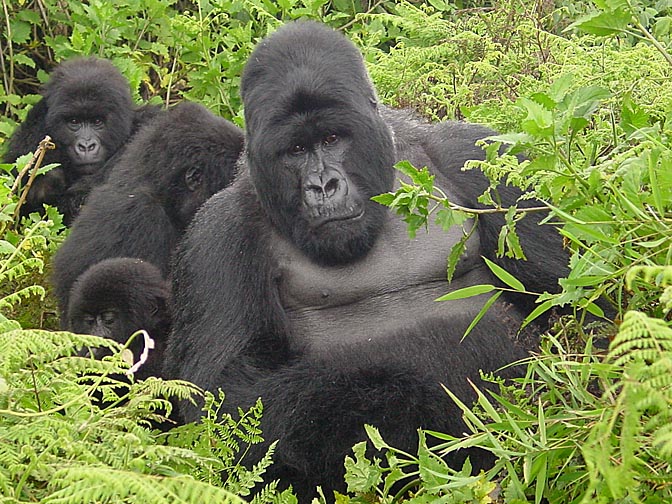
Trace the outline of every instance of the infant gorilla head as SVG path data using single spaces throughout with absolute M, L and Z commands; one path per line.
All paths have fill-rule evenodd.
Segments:
M 155 348 L 150 353 L 149 358 L 136 375 L 140 378 L 160 374 L 166 338 L 170 328 L 170 315 L 168 306 L 170 295 L 169 285 L 163 278 L 159 269 L 150 263 L 138 259 L 126 258 L 112 258 L 100 262 L 87 269 L 74 283 L 71 290 L 71 300 L 67 317 L 66 329 L 75 333 L 89 334 L 112 339 L 123 345 L 136 330 L 144 329 L 155 342 Z M 143 337 L 136 337 L 130 347 L 136 361 L 144 347 Z

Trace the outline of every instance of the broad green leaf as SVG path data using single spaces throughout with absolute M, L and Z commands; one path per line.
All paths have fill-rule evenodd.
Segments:
M 382 205 L 390 207 L 394 201 L 395 197 L 395 193 L 386 193 L 375 196 L 374 195 L 371 199 L 376 202 L 382 204 Z
M 541 92 L 531 94 L 531 99 L 538 103 L 551 112 L 556 106 L 556 102 L 546 94 Z
M 382 478 L 383 471 L 376 460 L 372 463 L 366 459 L 366 442 L 359 442 L 352 448 L 355 456 L 354 460 L 348 456 L 345 459 L 345 467 L 346 469 L 345 480 L 349 492 L 367 492 L 376 487 Z
M 565 31 L 570 30 L 575 28 L 581 31 L 598 36 L 606 36 L 617 35 L 623 32 L 627 27 L 631 20 L 631 16 L 629 12 L 623 9 L 617 9 L 612 11 L 590 14 L 581 18 L 567 27 Z
M 466 222 L 469 218 L 468 214 L 462 211 L 457 210 L 453 210 L 449 208 L 442 208 L 436 212 L 436 222 L 444 231 L 448 231 L 452 227 L 457 225 L 460 226 Z
M 547 109 L 542 105 L 536 102 L 526 98 L 521 98 L 518 102 L 527 112 L 527 117 L 522 121 L 521 126 L 525 132 L 534 135 L 545 137 L 551 136 L 553 132 L 553 117 L 552 112 Z
M 632 101 L 629 96 L 626 96 L 623 102 L 621 110 L 620 125 L 626 133 L 630 134 L 639 129 L 649 126 L 650 117 L 648 113 L 641 107 Z
M 548 95 L 550 100 L 551 100 L 556 104 L 562 101 L 563 99 L 569 91 L 574 80 L 574 76 L 570 73 L 565 73 L 555 80 L 551 85 L 548 91 Z

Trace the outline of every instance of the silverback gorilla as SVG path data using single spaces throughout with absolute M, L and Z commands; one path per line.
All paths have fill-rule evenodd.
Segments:
M 173 272 L 173 325 L 166 353 L 166 375 L 189 380 L 213 392 L 220 387 L 226 392 L 229 411 L 249 406 L 260 396 L 264 404 L 262 428 L 266 442 L 279 441 L 268 476 L 292 484 L 300 497 L 309 498 L 318 483 L 327 489 L 343 490 L 343 459 L 355 443 L 365 439 L 363 423 L 377 425 L 386 441 L 405 450 L 415 450 L 418 427 L 459 435 L 466 430 L 460 412 L 441 388 L 443 383 L 467 403 L 475 397 L 467 380 L 483 386 L 478 370 L 494 371 L 526 354 L 513 340 L 523 316 L 521 308 L 508 302 L 496 303 L 463 342 L 464 331 L 485 302 L 481 297 L 439 304 L 432 301 L 448 291 L 492 280 L 480 254 L 494 255 L 497 238 L 496 223 L 486 222 L 472 237 L 451 284 L 446 281 L 446 256 L 462 231 L 442 232 L 437 226 L 409 241 L 404 222 L 370 197 L 394 189 L 396 161 L 405 159 L 438 172 L 436 181 L 457 203 L 473 202 L 489 183 L 480 173 L 459 171 L 465 161 L 484 155 L 473 143 L 491 132 L 485 128 L 458 123 L 433 126 L 414 119 L 409 113 L 380 106 L 358 49 L 341 34 L 314 22 L 296 22 L 285 26 L 257 45 L 244 70 L 241 87 L 246 123 L 246 149 L 240 173 L 232 185 L 211 198 L 197 214 L 175 254 Z M 554 289 L 566 261 L 554 229 L 529 223 L 519 228 L 523 245 L 545 249 L 529 255 L 537 260 L 513 271 L 530 288 Z M 187 422 L 200 416 L 196 406 L 185 404 L 180 411 Z M 476 469 L 488 463 L 484 453 L 469 454 Z M 504 198 L 513 203 L 519 193 L 505 187 Z
M 150 352 L 147 360 L 136 374 L 138 378 L 161 375 L 164 348 L 170 327 L 170 314 L 169 309 L 170 287 L 156 266 L 139 259 L 123 258 L 111 258 L 100 262 L 92 266 L 83 273 L 72 286 L 70 297 L 71 301 L 67 316 L 66 330 L 82 334 L 90 334 L 112 339 L 120 343 L 125 343 L 132 334 L 141 329 L 145 329 L 155 342 L 155 348 Z M 136 337 L 130 347 L 136 362 L 144 347 L 143 338 Z
M 48 133 L 57 147 L 47 152 L 43 164 L 58 162 L 61 166 L 35 179 L 22 210 L 22 215 L 41 210 L 44 203 L 57 207 L 64 216 L 65 223 L 70 224 L 90 189 L 104 180 L 106 173 L 106 163 L 127 141 L 138 128 L 158 113 L 159 108 L 153 106 L 135 107 L 132 100 L 128 82 L 110 61 L 94 57 L 70 59 L 58 65 L 51 73 L 40 101 L 31 109 L 26 118 L 9 140 L 8 150 L 3 157 L 4 162 L 13 163 L 19 156 L 35 150 L 38 144 Z
M 129 257 L 143 259 L 157 266 L 166 278 L 168 274 L 171 252 L 196 211 L 210 196 L 230 183 L 234 177 L 236 162 L 243 148 L 243 132 L 230 122 L 213 114 L 206 108 L 195 103 L 183 102 L 158 117 L 139 132 L 124 151 L 109 174 L 107 182 L 94 189 L 73 224 L 69 235 L 55 256 L 52 279 L 63 319 L 68 310 L 69 294 L 74 281 L 91 265 L 111 257 Z

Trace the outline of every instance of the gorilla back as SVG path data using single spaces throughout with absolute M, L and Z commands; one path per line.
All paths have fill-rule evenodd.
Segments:
M 358 50 L 340 34 L 314 22 L 288 24 L 259 44 L 244 69 L 242 88 L 247 131 L 244 168 L 232 185 L 209 200 L 199 211 L 176 255 L 173 272 L 174 322 L 166 357 L 167 375 L 186 379 L 213 391 L 220 387 L 226 392 L 228 408 L 247 407 L 260 395 L 264 403 L 262 427 L 266 441 L 279 440 L 269 476 L 293 484 L 301 497 L 309 497 L 318 483 L 329 489 L 343 489 L 343 458 L 355 443 L 365 438 L 363 423 L 376 425 L 388 443 L 406 450 L 415 450 L 418 426 L 459 435 L 466 430 L 459 410 L 441 388 L 443 383 L 467 403 L 475 397 L 468 380 L 483 386 L 478 370 L 494 371 L 526 355 L 512 340 L 523 317 L 521 309 L 506 302 L 497 302 L 463 342 L 462 335 L 485 301 L 481 298 L 445 303 L 432 303 L 442 293 L 473 284 L 493 281 L 479 256 L 497 245 L 490 225 L 472 235 L 451 285 L 446 280 L 446 255 L 461 234 L 456 230 L 446 233 L 432 226 L 428 233 L 409 241 L 404 224 L 387 209 L 369 199 L 394 187 L 394 162 L 404 159 L 439 171 L 437 181 L 456 202 L 473 201 L 489 184 L 480 173 L 459 174 L 465 160 L 484 156 L 474 142 L 492 132 L 481 127 L 459 124 L 437 127 L 417 121 L 407 113 L 380 107 Z M 561 247 L 553 230 L 531 225 L 525 229 L 527 243 Z M 554 276 L 531 262 L 522 272 L 521 280 L 535 287 L 554 288 L 538 281 Z M 182 411 L 186 420 L 197 418 L 199 410 L 187 404 Z M 480 453 L 471 454 L 476 469 L 489 461 Z M 507 189 L 505 197 L 515 202 L 516 192 Z M 562 271 L 563 263 L 553 264 L 551 272 Z M 462 458 L 449 461 L 458 466 Z

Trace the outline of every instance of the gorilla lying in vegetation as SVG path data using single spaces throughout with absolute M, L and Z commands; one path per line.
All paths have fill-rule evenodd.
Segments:
M 269 477 L 292 483 L 299 496 L 307 499 L 318 485 L 343 491 L 343 459 L 355 443 L 366 438 L 363 424 L 374 424 L 388 443 L 405 450 L 415 451 L 418 427 L 459 435 L 466 430 L 461 415 L 440 385 L 444 384 L 468 404 L 475 396 L 467 380 L 484 387 L 478 371 L 493 372 L 527 354 L 513 339 L 525 314 L 520 308 L 501 299 L 493 305 L 463 342 L 461 337 L 486 300 L 482 297 L 435 304 L 433 300 L 449 291 L 493 280 L 480 254 L 494 258 L 499 219 L 483 214 L 477 232 L 472 235 L 451 284 L 446 281 L 446 256 L 463 232 L 455 228 L 445 233 L 436 224 L 410 241 L 404 222 L 370 198 L 392 190 L 395 185 L 395 162 L 406 159 L 437 172 L 437 182 L 456 203 L 472 204 L 489 183 L 480 172 L 460 172 L 465 160 L 484 157 L 475 141 L 493 133 L 481 127 L 458 123 L 432 126 L 413 119 L 408 112 L 390 110 L 379 104 L 358 49 L 338 32 L 310 21 L 287 24 L 258 45 L 244 69 L 241 90 L 245 111 L 247 145 L 240 174 L 231 186 L 214 196 L 200 209 L 175 254 L 173 270 L 173 326 L 166 353 L 166 375 L 187 380 L 209 390 L 224 389 L 228 411 L 248 407 L 260 396 L 264 404 L 262 431 L 267 443 L 279 439 Z M 538 226 L 539 218 L 525 219 L 518 227 L 522 244 L 533 260 L 514 270 L 529 289 L 557 290 L 557 276 L 567 268 L 560 238 L 553 228 Z M 200 413 L 197 407 L 186 403 L 181 411 L 185 421 L 195 420 Z M 514 203 L 520 192 L 503 187 L 504 204 Z M 483 453 L 470 453 L 475 469 L 489 462 Z M 448 461 L 458 467 L 465 454 Z
M 126 257 L 139 258 L 156 265 L 164 276 L 168 275 L 170 254 L 197 209 L 213 194 L 230 183 L 235 173 L 236 161 L 244 145 L 243 132 L 231 123 L 213 114 L 200 104 L 184 102 L 163 113 L 139 132 L 115 164 L 106 183 L 94 189 L 72 227 L 69 235 L 55 256 L 52 280 L 63 317 L 68 311 L 69 292 L 76 278 L 93 264 L 110 257 Z
M 90 334 L 112 339 L 120 343 L 125 343 L 132 334 L 141 329 L 145 329 L 155 342 L 155 348 L 150 351 L 148 359 L 136 374 L 139 379 L 160 375 L 162 370 L 163 354 L 170 327 L 170 315 L 169 308 L 170 288 L 157 267 L 140 259 L 122 258 L 112 258 L 100 262 L 87 269 L 73 284 L 70 294 L 70 302 L 65 328 L 73 333 Z M 130 347 L 136 363 L 144 347 L 143 337 L 136 337 Z
M 64 223 L 69 224 L 75 216 L 91 188 L 103 182 L 111 159 L 142 124 L 147 122 L 159 112 L 159 107 L 149 106 L 138 108 L 133 105 L 128 82 L 110 61 L 92 57 L 65 61 L 56 67 L 51 74 L 40 101 L 30 110 L 25 120 L 10 138 L 7 152 L 3 157 L 3 162 L 12 163 L 20 156 L 35 150 L 45 135 L 50 135 L 57 149 L 47 151 L 42 165 L 58 162 L 61 166 L 34 180 L 21 214 L 26 215 L 34 211 L 41 211 L 45 203 L 57 207 L 64 216 Z

